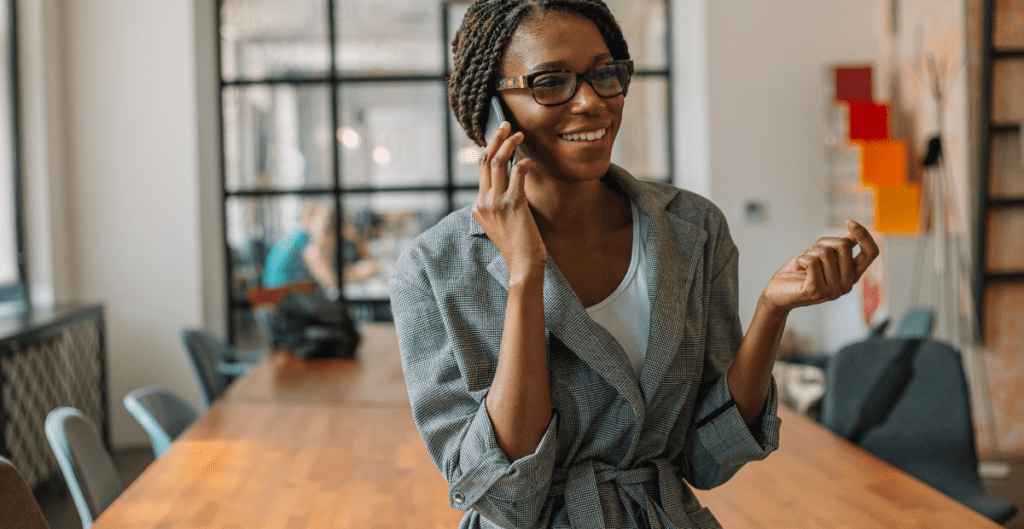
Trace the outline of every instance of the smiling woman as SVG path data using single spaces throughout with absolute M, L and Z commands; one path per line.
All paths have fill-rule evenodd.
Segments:
M 449 103 L 468 137 L 485 148 L 478 164 L 478 188 L 474 204 L 453 213 L 414 240 L 398 260 L 390 284 L 393 311 L 414 418 L 430 453 L 449 484 L 449 505 L 466 512 L 461 528 L 521 527 L 710 528 L 721 527 L 690 489 L 718 487 L 747 462 L 763 459 L 778 446 L 777 398 L 770 372 L 790 309 L 834 299 L 849 291 L 879 251 L 865 228 L 850 220 L 843 235 L 823 238 L 785 263 L 766 286 L 746 335 L 738 317 L 738 254 L 721 211 L 704 198 L 664 183 L 640 180 L 612 162 L 613 148 L 630 116 L 625 111 L 633 64 L 619 24 L 601 0 L 478 0 L 467 12 L 453 42 L 454 67 L 449 80 Z M 496 96 L 505 107 L 507 119 L 492 137 L 484 137 L 488 105 Z

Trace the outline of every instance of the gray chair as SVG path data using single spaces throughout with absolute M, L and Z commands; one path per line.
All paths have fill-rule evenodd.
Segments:
M 919 306 L 908 310 L 901 319 L 893 336 L 903 338 L 930 338 L 934 326 L 935 312 L 931 307 Z
M 968 390 L 959 354 L 946 344 L 935 341 L 910 338 L 890 338 L 864 341 L 844 347 L 830 363 L 822 409 L 822 423 L 838 434 L 856 441 L 863 448 L 998 523 L 1005 523 L 1015 515 L 1016 509 L 1011 503 L 985 495 L 980 482 Z
M 200 415 L 191 404 L 172 392 L 156 386 L 148 386 L 133 391 L 126 395 L 123 401 L 126 408 L 141 425 L 149 437 L 154 454 L 158 458 L 170 449 L 171 442 L 181 434 Z
M 59 407 L 50 412 L 45 421 L 46 436 L 70 491 L 82 522 L 83 529 L 89 529 L 95 520 L 121 493 L 124 489 L 111 457 L 92 421 L 79 410 L 69 407 Z
M 227 388 L 233 379 L 244 374 L 264 355 L 266 351 L 238 351 L 212 333 L 204 329 L 184 329 L 182 333 L 182 341 L 188 353 L 195 374 L 199 383 L 204 410 L 208 408 Z
M 2 526 L 21 529 L 49 529 L 47 522 L 27 483 L 24 478 L 8 459 L 0 457 L 0 515 L 2 515 Z

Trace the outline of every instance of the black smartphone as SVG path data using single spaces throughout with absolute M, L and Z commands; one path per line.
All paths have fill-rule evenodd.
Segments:
M 500 98 L 496 96 L 492 96 L 490 103 L 490 107 L 485 127 L 485 140 L 488 142 L 494 138 L 500 125 L 504 121 L 509 121 L 511 128 L 510 135 L 515 132 L 515 127 L 512 121 L 506 118 L 506 114 Z M 510 176 L 512 168 L 516 161 L 514 151 L 509 161 L 506 177 L 506 181 Z

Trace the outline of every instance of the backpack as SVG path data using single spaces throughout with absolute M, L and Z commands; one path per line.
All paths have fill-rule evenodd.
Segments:
M 353 358 L 361 338 L 343 302 L 328 300 L 320 296 L 297 292 L 288 295 L 280 301 L 276 311 L 270 318 L 270 325 L 273 337 L 273 346 L 287 348 L 298 357 L 309 358 Z

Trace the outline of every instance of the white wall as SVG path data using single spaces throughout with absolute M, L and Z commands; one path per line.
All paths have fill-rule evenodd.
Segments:
M 208 299 L 217 300 L 220 287 L 208 284 L 203 265 L 217 266 L 218 256 L 204 260 L 201 250 L 211 237 L 219 240 L 217 209 L 210 210 L 211 200 L 220 205 L 216 189 L 216 128 L 211 142 L 208 126 L 200 130 L 200 109 L 216 117 L 216 92 L 197 105 L 197 77 L 208 81 L 213 62 L 212 47 L 196 61 L 196 20 L 208 20 L 202 31 L 212 34 L 212 14 L 198 18 L 191 0 L 140 2 L 125 0 L 30 0 L 22 2 L 21 25 L 28 29 L 25 53 L 43 60 L 37 66 L 26 62 L 26 86 L 44 90 L 26 97 L 27 175 L 32 223 L 49 216 L 32 239 L 31 258 L 35 290 L 50 287 L 56 301 L 100 302 L 106 307 L 109 390 L 114 445 L 147 445 L 145 436 L 120 403 L 126 392 L 151 383 L 161 384 L 198 404 L 198 390 L 178 337 L 182 327 L 204 325 Z M 199 196 L 209 192 L 212 181 L 214 198 Z
M 758 298 L 771 276 L 789 257 L 812 244 L 821 234 L 825 220 L 825 199 L 823 128 L 826 97 L 825 68 L 835 62 L 871 62 L 875 59 L 877 23 L 876 3 L 838 0 L 745 0 L 713 1 L 706 1 L 711 197 L 727 216 L 734 239 L 740 250 L 740 312 L 745 325 L 749 322 Z M 820 341 L 820 307 L 793 311 L 789 326 Z M 749 199 L 764 201 L 768 207 L 768 220 L 761 224 L 745 224 L 740 207 Z

